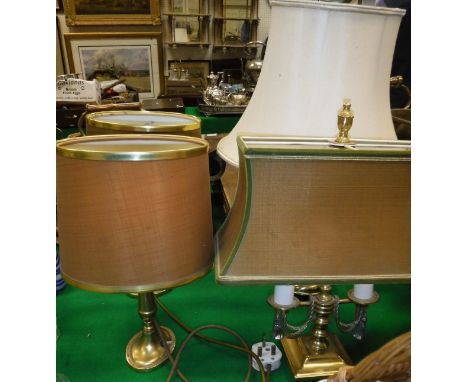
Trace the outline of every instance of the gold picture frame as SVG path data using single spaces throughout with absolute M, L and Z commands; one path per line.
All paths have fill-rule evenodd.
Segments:
M 66 73 L 66 71 L 64 61 L 63 49 L 60 37 L 61 33 L 60 28 L 58 17 L 56 15 L 56 75 L 62 75 Z
M 66 25 L 71 26 L 96 25 L 161 25 L 159 0 L 121 0 L 117 1 L 101 0 L 64 0 L 64 10 L 66 17 Z
M 162 36 L 160 32 L 93 32 L 89 33 L 65 33 L 64 38 L 69 69 L 70 73 L 81 73 L 83 79 L 89 79 L 92 74 L 97 72 L 110 71 L 114 72 L 116 78 L 122 79 L 124 83 L 138 90 L 140 98 L 156 98 L 163 90 L 163 75 Z

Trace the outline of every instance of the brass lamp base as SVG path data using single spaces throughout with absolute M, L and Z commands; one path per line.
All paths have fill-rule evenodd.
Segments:
M 136 370 L 145 371 L 150 370 L 158 366 L 168 359 L 168 355 L 160 340 L 156 333 L 146 334 L 143 330 L 135 335 L 129 342 L 126 348 L 126 358 L 129 365 Z M 169 329 L 165 327 L 161 327 L 161 331 L 172 354 L 176 343 L 174 333 Z
M 296 338 L 290 338 L 284 337 L 281 341 L 282 345 L 287 357 L 289 365 L 296 380 L 299 380 L 318 377 L 325 377 L 335 374 L 342 365 L 351 365 L 352 363 L 348 355 L 336 336 L 327 332 L 327 337 L 329 344 L 328 348 L 317 353 L 312 346 L 312 336 L 303 336 Z
M 148 371 L 158 366 L 164 362 L 174 350 L 175 346 L 175 335 L 171 330 L 165 327 L 160 327 L 161 331 L 160 337 L 158 327 L 155 321 L 156 306 L 153 292 L 144 292 L 138 294 L 138 306 L 139 314 L 143 321 L 143 330 L 136 334 L 129 342 L 126 348 L 126 360 L 130 366 L 139 371 Z M 161 335 L 165 341 L 169 351 L 164 348 Z

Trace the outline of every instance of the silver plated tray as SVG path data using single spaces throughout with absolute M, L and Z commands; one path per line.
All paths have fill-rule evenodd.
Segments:
M 247 105 L 215 105 L 199 104 L 198 107 L 201 113 L 207 116 L 216 115 L 239 115 L 243 113 Z

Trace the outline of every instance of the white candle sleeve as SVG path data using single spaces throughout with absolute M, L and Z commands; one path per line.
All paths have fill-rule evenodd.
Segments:
M 354 286 L 353 293 L 356 298 L 363 300 L 367 300 L 372 298 L 373 294 L 374 284 L 354 284 Z
M 285 306 L 290 305 L 293 303 L 294 299 L 294 286 L 292 285 L 277 285 L 275 286 L 274 295 L 274 302 L 279 305 L 283 305 Z

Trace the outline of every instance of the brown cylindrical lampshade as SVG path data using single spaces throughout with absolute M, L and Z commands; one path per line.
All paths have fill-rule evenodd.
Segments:
M 145 134 L 128 135 L 108 135 L 76 138 L 60 141 L 57 145 L 57 185 L 58 223 L 62 273 L 68 283 L 85 289 L 103 292 L 144 292 L 172 287 L 186 283 L 208 272 L 212 264 L 212 226 L 207 141 L 191 137 Z
M 179 113 L 167 112 L 157 112 L 143 111 L 127 110 L 125 111 L 107 111 L 91 113 L 86 116 L 86 134 L 89 135 L 151 133 L 154 134 L 165 134 L 201 137 L 201 124 L 199 119 L 193 116 Z

